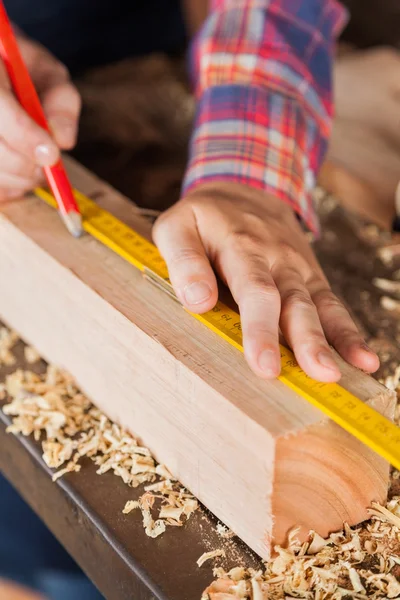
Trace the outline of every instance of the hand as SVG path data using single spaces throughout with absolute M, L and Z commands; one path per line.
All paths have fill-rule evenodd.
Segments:
M 18 197 L 37 186 L 43 179 L 42 167 L 54 165 L 59 157 L 59 148 L 67 150 L 75 146 L 80 108 L 80 96 L 70 81 L 67 69 L 42 47 L 34 42 L 19 35 L 17 39 L 23 56 L 39 95 L 54 138 L 41 128 L 30 118 L 19 104 L 11 90 L 9 80 L 3 65 L 0 71 L 0 201 Z
M 216 278 L 211 263 L 228 287 L 240 309 L 245 355 L 250 366 L 256 374 L 267 379 L 278 377 L 280 371 L 279 328 L 292 348 L 301 367 L 314 379 L 329 382 L 336 381 L 341 377 L 328 343 L 332 344 L 346 361 L 371 373 L 379 367 L 379 359 L 365 344 L 347 311 L 331 290 L 293 212 L 281 200 L 241 185 L 226 183 L 201 186 L 158 218 L 154 230 L 154 238 L 167 264 L 172 284 L 180 301 L 190 312 L 201 313 L 211 310 L 216 303 L 218 294 Z
M 2 579 L 0 579 L 0 597 L 3 600 L 45 600 L 44 597 L 31 590 L 13 582 Z

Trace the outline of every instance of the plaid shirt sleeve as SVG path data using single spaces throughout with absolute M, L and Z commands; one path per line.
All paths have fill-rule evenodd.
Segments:
M 332 67 L 335 38 L 345 21 L 346 12 L 337 0 L 212 0 L 210 14 L 192 47 L 193 75 L 198 103 L 194 131 L 191 139 L 189 161 L 183 187 L 184 194 L 203 183 L 218 181 L 238 182 L 260 189 L 279 197 L 293 208 L 312 231 L 318 233 L 318 224 L 311 197 L 317 172 L 323 160 L 330 132 L 333 109 L 331 86 Z

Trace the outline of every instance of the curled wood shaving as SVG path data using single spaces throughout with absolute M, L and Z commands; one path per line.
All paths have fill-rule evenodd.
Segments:
M 83 457 L 91 459 L 97 466 L 98 475 L 111 471 L 122 479 L 124 483 L 133 488 L 146 483 L 145 492 L 137 501 L 129 501 L 122 511 L 127 514 L 137 507 L 142 511 L 143 523 L 147 536 L 156 537 L 164 532 L 167 526 L 182 526 L 198 508 L 198 502 L 172 475 L 164 465 L 157 464 L 148 449 L 139 445 L 136 439 L 120 427 L 113 423 L 80 392 L 68 374 L 50 365 L 43 376 L 19 369 L 7 377 L 4 385 L 0 390 L 0 396 L 8 396 L 10 401 L 3 406 L 3 412 L 13 418 L 6 432 L 32 436 L 42 444 L 43 460 L 51 469 L 58 469 L 53 476 L 54 482 L 67 473 L 79 471 Z M 0 338 L 3 342 L 3 350 L 11 347 L 17 340 L 16 335 L 3 328 L 0 332 Z M 41 358 L 31 347 L 25 355 L 29 362 Z M 157 513 L 154 519 L 151 511 Z
M 183 513 L 183 507 L 175 507 L 170 505 L 168 506 L 162 506 L 159 514 L 160 518 L 168 519 L 172 519 L 181 524 L 180 520 Z
M 141 496 L 138 502 L 139 507 L 142 513 L 143 521 L 143 525 L 145 529 L 146 534 L 150 537 L 155 538 L 165 532 L 166 528 L 166 524 L 165 520 L 160 519 L 154 520 L 151 513 L 151 510 L 153 506 L 155 497 L 149 492 L 147 492 Z
M 309 544 L 307 551 L 309 555 L 315 554 L 319 552 L 327 545 L 328 541 L 321 537 L 317 532 L 313 531 L 311 532 L 310 533 L 311 541 Z
M 226 552 L 222 549 L 216 549 L 211 551 L 203 553 L 199 558 L 197 562 L 198 567 L 200 567 L 208 561 L 219 557 L 224 557 Z
M 370 515 L 374 517 L 383 521 L 387 521 L 393 525 L 400 531 L 400 509 L 397 503 L 390 502 L 387 508 L 380 505 L 374 502 L 371 507 L 368 511 Z M 389 509 L 390 506 L 392 510 Z

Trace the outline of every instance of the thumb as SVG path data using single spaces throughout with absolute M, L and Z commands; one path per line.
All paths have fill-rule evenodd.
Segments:
M 189 311 L 196 313 L 202 313 L 212 309 L 216 304 L 218 297 L 218 291 L 216 278 L 199 235 L 194 216 L 190 208 L 177 205 L 158 219 L 153 230 L 153 237 L 167 265 L 171 282 L 179 300 Z

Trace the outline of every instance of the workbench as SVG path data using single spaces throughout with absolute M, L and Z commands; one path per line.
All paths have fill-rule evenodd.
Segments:
M 134 491 L 112 474 L 96 475 L 96 466 L 87 460 L 80 472 L 68 474 L 53 484 L 50 471 L 41 459 L 40 444 L 28 438 L 6 434 L 5 429 L 10 420 L 0 410 L 0 469 L 75 559 L 108 600 L 200 600 L 202 592 L 212 579 L 212 561 L 199 569 L 195 562 L 204 552 L 222 547 L 227 553 L 222 565 L 229 568 L 236 565 L 261 566 L 261 562 L 239 539 L 222 540 L 216 531 L 217 520 L 204 509 L 197 511 L 187 524 L 180 528 L 169 528 L 164 535 L 156 539 L 148 538 L 144 531 L 140 513 L 121 514 L 126 501 L 136 499 L 143 493 L 141 487 Z M 384 265 L 377 256 L 376 247 L 390 239 L 388 235 L 379 233 L 375 225 L 368 225 L 348 213 L 331 198 L 327 197 L 321 202 L 320 211 L 324 234 L 317 246 L 319 257 L 336 292 L 345 300 L 372 347 L 380 353 L 383 362 L 378 377 L 391 373 L 400 361 L 399 339 L 400 325 L 396 314 L 382 308 L 380 304 L 381 291 L 372 284 L 373 277 L 391 278 L 399 264 Z M 19 343 L 15 351 L 19 368 L 33 368 L 24 363 L 23 344 Z M 17 368 L 0 367 L 0 380 Z M 44 369 L 45 365 L 42 361 L 34 369 Z

